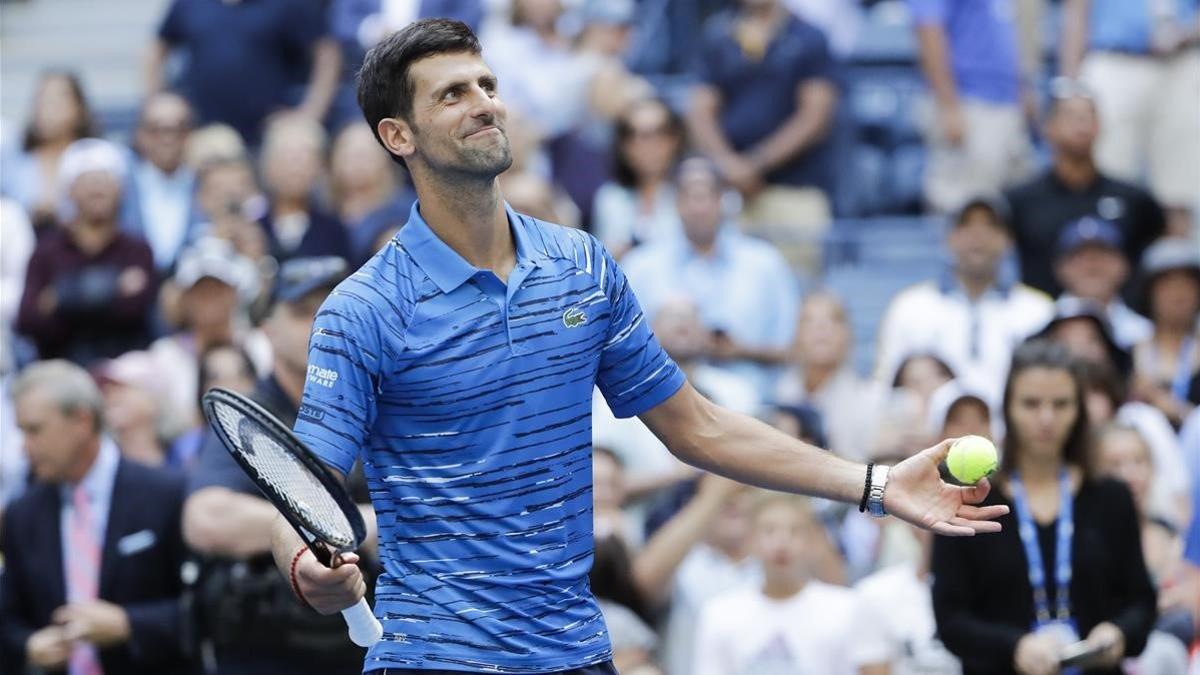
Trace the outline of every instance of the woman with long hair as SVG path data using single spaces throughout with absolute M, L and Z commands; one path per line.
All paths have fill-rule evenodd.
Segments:
M 56 222 L 59 197 L 58 181 L 59 161 L 66 148 L 77 139 L 98 136 L 96 125 L 78 76 L 70 71 L 51 70 L 43 73 L 38 79 L 28 124 L 24 132 L 20 152 L 6 159 L 0 183 L 0 191 L 18 202 L 26 211 L 36 230 Z
M 616 120 L 612 152 L 613 160 L 613 178 L 600 187 L 595 196 L 593 219 L 593 231 L 615 255 L 619 256 L 634 245 L 666 236 L 681 234 L 671 177 L 684 150 L 684 132 L 682 120 L 663 100 L 649 99 L 631 105 Z
M 1033 340 L 1016 350 L 1005 388 L 1003 414 L 1007 431 L 997 484 L 983 503 L 1010 505 L 1010 513 L 1000 519 L 1003 529 L 997 536 L 953 540 L 938 537 L 933 550 L 933 598 L 939 633 L 945 645 L 963 661 L 964 673 L 1042 675 L 1060 672 L 1060 660 L 1066 646 L 1084 639 L 1099 652 L 1088 665 L 1098 673 L 1119 673 L 1122 658 L 1141 653 L 1156 617 L 1156 598 L 1142 554 L 1137 510 L 1125 484 L 1089 475 L 1087 459 L 1089 438 L 1083 379 L 1079 365 L 1062 345 Z

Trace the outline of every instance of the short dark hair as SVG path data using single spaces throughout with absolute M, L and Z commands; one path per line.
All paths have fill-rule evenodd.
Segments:
M 457 20 L 435 18 L 419 20 L 388 36 L 368 51 L 357 75 L 357 98 L 365 118 L 377 140 L 383 145 L 377 129 L 380 120 L 391 117 L 398 117 L 411 122 L 415 86 L 409 76 L 409 69 L 414 62 L 427 57 L 449 53 L 463 53 L 480 54 L 482 49 L 477 37 L 467 25 Z M 402 159 L 392 154 L 393 160 L 403 164 Z

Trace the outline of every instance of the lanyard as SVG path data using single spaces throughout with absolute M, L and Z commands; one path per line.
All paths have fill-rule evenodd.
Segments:
M 1050 607 L 1045 584 L 1045 569 L 1038 541 L 1037 531 L 1023 486 L 1017 473 L 1013 474 L 1010 483 L 1018 525 L 1019 535 L 1025 550 L 1030 584 L 1033 590 L 1037 626 L 1054 621 L 1067 622 L 1071 621 L 1069 592 L 1072 575 L 1071 544 L 1073 536 L 1073 501 L 1068 471 L 1064 467 L 1060 471 L 1060 504 L 1056 528 L 1056 590 L 1055 607 Z
M 1181 401 L 1186 401 L 1192 373 L 1192 358 L 1194 351 L 1194 335 L 1189 335 L 1182 342 L 1177 360 L 1177 367 L 1175 376 L 1172 381 L 1171 391 L 1175 398 Z

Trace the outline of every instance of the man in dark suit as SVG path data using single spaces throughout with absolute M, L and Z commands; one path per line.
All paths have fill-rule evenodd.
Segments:
M 114 441 L 103 433 L 101 393 L 85 370 L 64 360 L 34 363 L 19 376 L 13 388 L 16 421 L 21 430 L 32 473 L 37 480 L 5 513 L 0 550 L 5 564 L 0 579 L 0 672 L 19 674 L 37 670 L 82 675 L 123 675 L 183 673 L 185 664 L 180 647 L 180 568 L 185 554 L 180 530 L 183 478 L 122 459 Z

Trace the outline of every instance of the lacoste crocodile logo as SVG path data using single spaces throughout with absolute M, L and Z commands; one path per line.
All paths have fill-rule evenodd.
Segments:
M 564 312 L 562 321 L 566 328 L 575 328 L 585 324 L 587 321 L 587 317 L 583 310 L 578 308 L 569 308 Z

